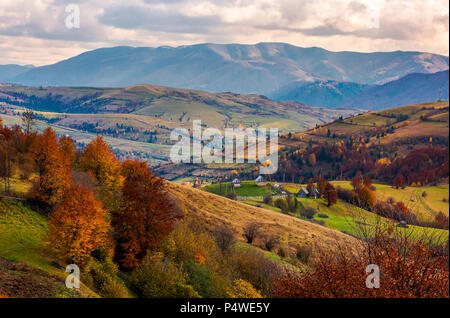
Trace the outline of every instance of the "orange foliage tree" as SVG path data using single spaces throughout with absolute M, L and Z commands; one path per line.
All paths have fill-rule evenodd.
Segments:
M 134 269 L 149 251 L 157 246 L 165 236 L 169 234 L 177 217 L 175 214 L 175 206 L 172 200 L 168 197 L 163 180 L 156 177 L 150 172 L 147 163 L 129 160 L 123 162 L 121 171 L 125 179 L 122 191 L 122 203 L 121 208 L 113 213 L 113 219 L 114 235 L 117 245 L 117 252 L 116 257 L 120 265 L 126 269 Z
M 106 211 L 102 210 L 102 205 L 100 201 L 96 200 L 93 193 L 87 189 L 79 186 L 72 186 L 66 193 L 63 200 L 54 210 L 51 214 L 49 220 L 49 231 L 47 241 L 51 247 L 56 249 L 63 258 L 78 265 L 83 265 L 88 257 L 90 257 L 92 251 L 106 243 L 107 236 L 110 226 Z
M 329 207 L 336 203 L 338 199 L 337 192 L 336 190 L 331 183 L 327 182 L 325 188 L 323 197 L 327 200 L 327 206 Z
M 107 143 L 103 140 L 102 136 L 98 136 L 85 147 L 83 154 L 79 157 L 79 168 L 84 171 L 92 175 L 98 183 L 97 194 L 103 202 L 106 209 L 110 211 L 118 209 L 120 202 L 120 190 L 122 183 L 122 179 L 120 175 L 120 166 L 119 162 Z
M 71 172 L 67 162 L 60 151 L 55 132 L 49 127 L 39 136 L 35 159 L 39 175 L 39 179 L 33 190 L 32 196 L 39 201 L 49 206 L 53 206 L 59 202 L 60 202 L 65 192 L 71 186 Z
M 362 186 L 358 188 L 357 192 L 358 198 L 360 202 L 360 206 L 366 209 L 371 210 L 374 206 L 376 203 L 376 197 L 373 191 L 368 188 L 367 186 L 363 185 Z
M 66 162 L 66 166 L 71 166 L 73 163 L 75 159 L 75 154 L 76 148 L 75 143 L 71 137 L 67 136 L 63 136 L 59 138 L 59 149 L 61 153 L 63 158 Z
M 100 184 L 104 184 L 110 182 L 112 177 L 118 172 L 119 164 L 116 157 L 108 145 L 101 136 L 98 136 L 90 142 L 85 148 L 84 151 L 79 160 L 79 165 L 82 170 L 87 171 L 92 173 Z
M 441 210 L 435 217 L 435 223 L 436 227 L 443 229 L 449 229 L 449 217 L 445 215 Z

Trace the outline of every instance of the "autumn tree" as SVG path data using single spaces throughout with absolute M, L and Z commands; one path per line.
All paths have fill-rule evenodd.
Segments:
M 354 191 L 358 191 L 359 188 L 363 186 L 363 179 L 361 173 L 358 171 L 356 175 L 352 178 L 351 183 L 352 186 Z
M 395 178 L 393 184 L 393 186 L 397 189 L 398 189 L 404 185 L 405 181 L 402 175 L 400 174 L 398 174 Z
M 175 220 L 181 216 L 175 214 L 176 208 L 175 203 L 169 197 L 163 180 L 154 176 L 150 171 L 147 163 L 129 160 L 122 163 L 121 172 L 124 177 L 124 182 L 122 192 L 122 200 L 120 209 L 113 212 L 113 224 L 115 237 L 117 244 L 117 258 L 121 266 L 126 269 L 131 269 L 135 268 L 148 252 L 153 249 L 160 243 L 163 238 L 171 232 Z
M 78 164 L 80 169 L 91 174 L 98 183 L 97 194 L 101 199 L 106 209 L 110 211 L 118 209 L 120 204 L 121 187 L 122 185 L 123 179 L 120 174 L 120 166 L 119 162 L 107 143 L 103 140 L 102 136 L 98 136 L 86 146 L 82 155 L 80 156 Z
M 101 136 L 97 136 L 85 147 L 84 151 L 79 160 L 79 167 L 84 171 L 88 171 L 93 174 L 100 184 L 105 184 L 109 183 L 115 174 L 119 172 L 119 164 L 115 155 L 111 150 L 109 145 L 105 142 Z
M 317 188 L 320 197 L 323 197 L 325 193 L 327 184 L 328 183 L 322 176 L 317 183 Z
M 329 207 L 336 203 L 337 203 L 338 198 L 336 190 L 331 183 L 327 182 L 325 188 L 323 197 L 324 197 L 327 202 L 327 206 Z
M 397 210 L 405 214 L 409 214 L 410 212 L 406 205 L 401 201 L 400 201 L 396 203 L 395 206 Z
M 68 166 L 72 166 L 73 163 L 75 159 L 75 156 L 76 148 L 74 140 L 70 137 L 65 135 L 59 138 L 59 151 L 60 151 L 63 158 L 66 162 L 67 167 Z
M 435 226 L 439 228 L 448 230 L 449 228 L 449 217 L 445 215 L 441 210 L 435 217 Z
M 311 153 L 308 157 L 308 162 L 310 166 L 315 166 L 317 162 L 317 161 L 316 157 L 314 153 Z
M 8 128 L 4 128 L 0 126 L 0 178 L 3 179 L 4 185 L 4 191 L 9 194 L 10 190 L 10 178 L 12 177 L 16 160 L 17 154 L 16 148 L 14 146 L 13 138 L 13 134 L 12 130 Z
M 32 189 L 32 197 L 36 199 L 40 202 L 48 206 L 53 206 L 59 202 L 60 202 L 65 192 L 71 186 L 71 172 L 66 160 L 64 160 L 59 148 L 55 132 L 49 127 L 39 136 L 37 151 L 35 159 L 39 175 L 39 179 Z
M 373 191 L 371 190 L 367 186 L 363 185 L 357 191 L 358 199 L 360 204 L 359 205 L 364 208 L 370 210 L 372 209 L 376 202 L 376 197 Z
M 63 200 L 54 210 L 50 215 L 49 222 L 49 232 L 47 242 L 51 247 L 56 249 L 63 258 L 78 265 L 83 265 L 86 260 L 96 248 L 103 245 L 106 241 L 109 225 L 107 218 L 107 213 L 102 209 L 102 205 L 100 201 L 96 200 L 93 193 L 85 188 L 78 186 L 74 186 L 66 192 Z
M 369 176 L 365 176 L 363 180 L 363 182 L 364 186 L 369 187 L 373 186 L 372 185 L 372 181 Z
M 309 193 L 311 193 L 313 191 L 314 187 L 314 183 L 312 178 L 309 178 L 308 181 L 306 188 Z
M 29 110 L 22 112 L 22 117 L 21 117 L 23 125 L 25 126 L 25 131 L 28 135 L 29 134 L 32 132 L 32 128 L 35 122 L 35 116 L 33 111 Z

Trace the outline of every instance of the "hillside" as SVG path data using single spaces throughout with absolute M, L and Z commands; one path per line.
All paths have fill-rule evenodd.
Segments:
M 267 95 L 273 93 L 291 83 L 298 81 L 320 81 L 333 80 L 366 84 L 385 83 L 399 78 L 413 72 L 432 73 L 448 69 L 448 57 L 434 54 L 418 52 L 384 52 L 368 53 L 346 52 L 332 52 L 316 47 L 304 48 L 282 43 L 261 43 L 254 45 L 226 44 L 207 44 L 203 44 L 174 47 L 123 47 L 103 48 L 87 52 L 52 65 L 48 65 L 35 68 L 8 80 L 10 82 L 35 86 L 47 85 L 60 86 L 90 86 L 113 87 L 127 86 L 141 83 L 204 90 L 212 92 L 232 91 L 238 93 L 254 93 Z
M 430 102 L 393 108 L 376 112 L 368 112 L 333 121 L 306 131 L 284 136 L 280 142 L 282 149 L 293 147 L 299 150 L 305 149 L 310 144 L 316 145 L 325 143 L 334 144 L 338 141 L 342 141 L 359 136 L 367 137 L 363 142 L 368 145 L 383 144 L 390 144 L 395 143 L 404 151 L 430 144 L 429 139 L 435 137 L 434 144 L 439 145 L 448 146 L 448 140 L 446 141 L 449 131 L 448 120 L 449 106 L 449 102 Z M 415 139 L 415 143 L 410 140 Z
M 327 81 L 320 81 L 311 83 L 305 82 L 297 82 L 289 85 L 281 89 L 273 95 L 269 96 L 276 100 L 286 100 L 299 101 L 315 107 L 327 107 L 338 108 L 344 100 L 358 96 L 363 92 L 377 85 L 370 85 L 347 82 L 342 82 L 331 80 Z M 364 107 L 358 105 L 353 107 L 359 109 Z
M 338 106 L 345 108 L 357 108 L 377 110 L 389 108 L 396 106 L 414 104 L 431 101 L 436 101 L 440 99 L 444 101 L 449 99 L 449 70 L 430 74 L 413 73 L 399 79 L 380 86 L 370 88 L 355 96 L 347 96 Z
M 282 132 L 303 130 L 354 112 L 349 110 L 332 110 L 321 108 L 315 108 L 296 102 L 283 102 L 273 101 L 261 95 L 242 95 L 231 93 L 221 93 L 215 94 L 206 92 L 148 85 L 138 85 L 122 88 L 54 87 L 29 87 L 10 85 L 0 85 L 0 113 L 6 125 L 22 124 L 20 116 L 24 109 L 33 109 L 36 113 L 36 128 L 41 131 L 49 124 L 61 135 L 68 134 L 81 144 L 86 144 L 97 134 L 102 134 L 121 157 L 137 156 L 142 159 L 150 159 L 153 165 L 163 161 L 167 162 L 171 143 L 170 136 L 171 130 L 180 127 L 192 130 L 193 120 L 201 120 L 204 127 L 213 127 L 222 130 L 227 127 L 276 127 Z
M 386 218 L 378 218 L 376 214 L 343 201 L 339 200 L 329 208 L 325 199 L 297 198 L 302 206 L 306 208 L 312 208 L 316 213 L 313 218 L 314 222 L 319 222 L 323 226 L 357 237 L 361 234 L 361 224 L 366 223 L 370 228 L 380 220 L 388 224 L 395 225 L 399 223 L 394 220 L 390 220 Z M 412 213 L 417 216 L 420 221 L 432 223 L 439 211 L 448 217 L 449 211 L 443 199 L 448 200 L 448 185 L 437 187 L 422 187 L 399 189 L 394 189 L 389 185 L 374 184 L 376 199 L 383 202 L 391 197 L 396 201 L 404 202 Z M 258 187 L 251 181 L 243 181 L 240 187 L 233 190 L 238 196 L 247 196 L 242 202 L 249 205 L 280 213 L 284 212 L 274 204 L 264 203 L 262 197 L 268 193 L 279 195 L 270 186 Z M 414 232 L 417 236 L 434 234 L 438 238 L 449 236 L 445 230 L 409 225 L 409 231 Z M 201 190 L 211 193 L 218 193 L 223 196 L 231 191 L 231 184 L 225 182 L 220 185 L 216 184 L 210 184 L 203 186 Z M 296 194 L 301 188 L 305 188 L 306 184 L 281 183 L 282 188 L 292 194 Z M 350 181 L 332 181 L 331 183 L 336 187 L 351 189 Z M 283 214 L 299 219 L 306 220 L 299 211 L 289 212 Z M 423 192 L 427 193 L 427 197 L 421 197 Z M 222 187 L 222 193 L 218 190 Z
M 169 182 L 170 192 L 176 196 L 186 209 L 188 213 L 187 217 L 194 217 L 200 219 L 207 228 L 212 229 L 218 225 L 225 224 L 232 228 L 237 234 L 236 237 L 243 240 L 242 229 L 247 223 L 254 222 L 262 223 L 264 233 L 269 234 L 275 234 L 281 237 L 292 247 L 299 245 L 308 245 L 314 248 L 320 247 L 328 249 L 334 248 L 336 242 L 348 246 L 355 246 L 357 239 L 337 231 L 316 224 L 262 208 L 254 207 L 207 192 Z
M 279 140 L 282 160 L 276 176 L 278 181 L 288 181 L 314 177 L 321 175 L 332 180 L 337 179 L 348 179 L 353 177 L 357 171 L 367 174 L 390 184 L 398 174 L 409 177 L 408 184 L 418 183 L 423 184 L 437 183 L 440 179 L 444 182 L 448 175 L 448 141 L 449 127 L 448 119 L 449 113 L 448 102 L 434 102 L 405 106 L 377 112 L 369 112 L 334 121 L 307 131 L 286 135 Z
M 0 87 L 0 102 L 12 105 L 30 108 L 39 111 L 63 113 L 79 113 L 97 114 L 114 113 L 144 115 L 180 124 L 201 118 L 207 125 L 222 127 L 242 124 L 263 126 L 278 121 L 285 122 L 280 128 L 289 127 L 292 131 L 315 121 L 325 122 L 341 113 L 312 107 L 296 102 L 277 102 L 260 95 L 242 95 L 231 93 L 221 93 L 215 94 L 206 92 L 148 85 L 138 85 L 122 88 L 102 88 L 50 87 L 31 87 L 4 85 Z
M 45 217 L 21 203 L 11 202 L 4 202 L 0 199 L 0 295 L 5 295 L 9 297 L 60 297 L 64 298 L 71 297 L 97 297 L 96 293 L 82 285 L 79 291 L 70 290 L 65 287 L 65 280 L 66 274 L 64 268 L 58 264 L 57 259 L 47 248 L 43 242 L 47 229 L 47 221 Z

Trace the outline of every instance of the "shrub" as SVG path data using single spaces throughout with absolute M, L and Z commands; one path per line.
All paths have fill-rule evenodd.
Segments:
M 247 243 L 252 244 L 252 243 L 259 233 L 259 231 L 262 225 L 260 223 L 252 222 L 247 224 L 246 224 L 243 229 L 243 236 L 246 238 L 247 242 Z
M 249 282 L 265 296 L 270 296 L 271 294 L 273 283 L 285 272 L 282 266 L 276 262 L 269 259 L 267 257 L 263 252 L 252 249 L 244 250 L 236 249 L 232 256 L 229 260 L 237 276 Z
M 230 192 L 226 195 L 226 198 L 233 200 L 237 200 L 237 196 L 235 192 L 232 191 Z
M 309 246 L 297 246 L 296 251 L 296 256 L 298 260 L 305 264 L 307 264 L 309 260 L 312 253 L 312 248 Z
M 438 228 L 449 230 L 449 217 L 444 214 L 440 211 L 435 217 L 435 226 Z
M 264 196 L 263 201 L 264 203 L 270 205 L 274 204 L 273 203 L 273 198 L 271 193 L 268 193 Z
M 204 265 L 193 262 L 188 262 L 184 267 L 186 274 L 187 284 L 193 287 L 196 292 L 202 297 L 213 298 L 222 298 L 227 296 L 227 292 L 232 284 L 225 275 L 221 275 L 210 268 Z
M 311 219 L 311 222 L 324 226 L 325 225 L 325 221 L 321 220 L 313 219 Z
M 282 212 L 284 212 L 288 211 L 288 204 L 285 199 L 281 198 L 279 198 L 275 200 L 275 204 L 274 205 L 279 208 Z
M 236 241 L 233 231 L 226 226 L 227 225 L 223 225 L 218 227 L 213 231 L 213 235 L 216 243 L 220 250 L 224 253 L 229 252 L 233 247 Z
M 356 193 L 350 190 L 348 190 L 338 186 L 336 190 L 337 192 L 338 198 L 348 203 L 353 204 L 357 204 L 358 202 L 358 197 Z
M 300 210 L 301 217 L 302 216 L 308 219 L 312 219 L 316 213 L 316 210 L 314 208 L 310 207 L 307 207 Z
M 130 275 L 130 284 L 139 296 L 145 298 L 183 298 L 187 297 L 191 298 L 195 298 L 199 297 L 198 293 L 194 290 L 192 286 L 187 285 L 185 277 L 180 269 L 172 262 L 168 259 L 164 259 L 162 254 L 147 255 L 142 264 L 137 267 Z
M 395 204 L 396 201 L 395 200 L 393 197 L 388 197 L 387 202 L 390 204 Z
M 284 248 L 283 247 L 279 247 L 278 252 L 277 254 L 282 258 L 286 257 L 287 255 L 287 254 Z
M 275 246 L 279 243 L 279 239 L 277 236 L 269 234 L 270 235 L 265 235 L 263 236 L 263 240 L 264 246 L 267 251 L 272 251 Z
M 261 294 L 252 286 L 252 284 L 242 279 L 238 279 L 233 282 L 232 287 L 228 294 L 228 297 L 233 298 L 262 298 Z
M 99 292 L 103 297 L 112 298 L 124 298 L 128 296 L 127 290 L 124 284 L 118 279 L 117 274 L 118 269 L 116 264 L 113 263 L 112 260 L 108 259 L 102 262 L 92 259 L 87 263 L 83 269 L 83 275 L 84 281 L 87 285 L 92 287 L 99 291 Z
M 449 292 L 448 286 L 449 282 L 448 269 L 443 256 L 433 256 L 434 252 L 421 242 L 412 241 L 406 237 L 400 240 L 394 240 L 389 235 L 389 228 L 387 232 L 376 230 L 377 235 L 366 243 L 362 252 L 357 255 L 350 252 L 350 247 L 346 248 L 341 246 L 341 251 L 321 251 L 317 256 L 311 270 L 300 273 L 291 271 L 285 274 L 283 278 L 275 281 L 273 293 L 273 297 L 306 298 L 312 297 L 327 298 L 345 298 L 373 297 L 396 298 L 402 297 L 413 298 L 432 298 L 437 297 L 448 298 Z M 380 288 L 367 288 L 364 283 L 367 278 L 366 268 L 367 264 L 378 264 L 382 276 Z

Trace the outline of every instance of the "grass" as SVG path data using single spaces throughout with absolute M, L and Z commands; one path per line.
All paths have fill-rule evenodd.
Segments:
M 448 231 L 437 229 L 409 225 L 407 230 L 401 229 L 396 227 L 397 222 L 384 218 L 379 217 L 375 214 L 339 200 L 337 203 L 329 207 L 323 199 L 300 198 L 299 201 L 303 206 L 312 208 L 317 212 L 313 219 L 322 222 L 324 226 L 353 236 L 358 236 L 361 229 L 361 225 L 371 226 L 379 222 L 383 224 L 388 224 L 400 230 L 408 233 L 412 233 L 415 238 L 419 240 L 422 236 L 431 237 L 436 237 L 441 242 L 447 238 L 448 240 Z M 256 199 L 241 201 L 252 206 L 257 206 L 275 212 L 281 213 L 280 209 L 263 203 L 262 200 Z M 290 214 L 291 216 L 305 220 L 307 220 L 299 215 Z M 320 215 L 326 215 L 327 217 L 318 216 Z
M 168 189 L 182 204 L 186 214 L 186 218 L 193 218 L 207 229 L 212 231 L 215 227 L 225 223 L 235 232 L 237 238 L 243 241 L 243 227 L 252 222 L 256 222 L 261 223 L 264 231 L 268 235 L 273 234 L 284 238 L 284 240 L 291 248 L 297 245 L 321 246 L 332 249 L 333 243 L 337 240 L 341 241 L 343 245 L 356 246 L 357 242 L 354 238 L 329 228 L 324 227 L 304 220 L 280 213 L 277 211 L 261 208 L 232 200 L 201 190 L 168 182 Z M 256 242 L 257 245 L 262 242 Z
M 54 269 L 52 264 L 54 260 L 45 251 L 43 240 L 47 231 L 47 222 L 45 217 L 28 208 L 21 203 L 13 202 L 0 202 L 0 256 L 10 261 L 23 262 L 47 272 L 53 271 Z
M 16 177 L 12 177 L 14 178 L 10 178 L 10 188 L 11 192 L 19 195 L 23 195 L 27 193 L 31 189 L 32 185 L 30 181 L 21 179 Z M 3 180 L 0 180 L 0 192 L 4 191 L 5 189 L 5 185 Z
M 448 203 L 443 201 L 443 199 L 449 199 L 449 185 L 417 187 L 407 187 L 404 189 L 396 189 L 389 185 L 378 184 L 374 184 L 376 189 L 375 192 L 377 199 L 385 201 L 390 197 L 394 198 L 395 201 L 401 201 L 422 221 L 433 221 L 436 214 L 441 211 L 448 216 L 449 214 L 449 207 Z M 347 189 L 351 189 L 350 181 L 335 181 L 331 184 Z M 426 191 L 426 195 L 424 198 L 421 194 Z
M 234 192 L 239 196 L 248 197 L 262 197 L 269 193 L 274 193 L 274 192 L 269 185 L 262 187 L 258 187 L 254 181 L 242 181 L 241 186 L 237 188 L 234 188 Z M 215 184 L 207 185 L 201 188 L 203 190 L 215 194 L 224 196 L 228 194 L 228 193 L 232 191 L 231 184 L 230 182 L 226 182 L 221 184 Z
M 13 262 L 25 263 L 30 266 L 61 278 L 65 278 L 67 273 L 57 265 L 57 259 L 44 244 L 44 240 L 48 229 L 47 221 L 46 217 L 33 210 L 19 202 L 5 201 L 0 201 L 0 257 Z M 82 296 L 87 297 L 98 297 L 98 295 L 82 284 L 79 291 Z M 54 296 L 61 297 L 67 295 L 65 286 L 57 287 L 60 292 Z

